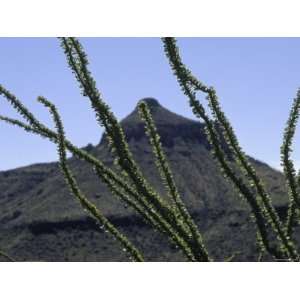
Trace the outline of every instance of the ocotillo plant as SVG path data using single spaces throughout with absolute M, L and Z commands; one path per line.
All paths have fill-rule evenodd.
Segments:
M 111 234 L 113 238 L 117 239 L 123 249 L 133 261 L 144 261 L 143 253 L 103 215 L 101 211 L 84 195 L 70 169 L 66 157 L 67 151 L 89 163 L 101 181 L 105 183 L 113 194 L 121 201 L 130 206 L 150 224 L 166 236 L 185 256 L 188 261 L 213 261 L 206 248 L 199 230 L 181 198 L 162 147 L 158 133 L 147 104 L 142 101 L 138 104 L 139 115 L 144 124 L 146 133 L 149 138 L 158 171 L 167 191 L 167 197 L 162 197 L 148 181 L 135 161 L 126 141 L 124 132 L 120 124 L 104 100 L 89 69 L 89 62 L 81 44 L 77 38 L 60 38 L 61 47 L 64 51 L 69 66 L 79 84 L 82 95 L 86 97 L 95 113 L 98 124 L 104 127 L 111 151 L 115 158 L 116 163 L 122 171 L 120 176 L 96 157 L 74 145 L 66 138 L 62 121 L 56 107 L 44 97 L 38 97 L 38 101 L 48 108 L 56 127 L 56 131 L 51 130 L 35 117 L 15 95 L 0 85 L 0 93 L 17 111 L 24 118 L 26 122 L 0 115 L 1 120 L 48 139 L 57 145 L 61 170 L 71 192 L 85 210 L 99 223 L 99 227 Z M 300 109 L 300 92 L 298 92 L 286 128 L 282 150 L 282 161 L 289 191 L 290 203 L 286 220 L 280 219 L 263 184 L 240 147 L 233 130 L 220 105 L 214 88 L 206 86 L 192 74 L 182 61 L 174 38 L 162 38 L 164 50 L 176 77 L 183 91 L 188 98 L 191 107 L 195 115 L 204 121 L 209 142 L 211 143 L 213 155 L 219 163 L 222 173 L 233 185 L 250 206 L 257 229 L 257 239 L 260 252 L 259 261 L 266 251 L 276 260 L 300 261 L 297 247 L 292 235 L 293 229 L 299 218 L 300 201 L 298 188 L 300 183 L 300 176 L 296 172 L 290 157 L 291 153 L 291 146 Z M 206 94 L 212 116 L 209 115 L 201 102 L 197 100 L 196 93 L 200 91 Z M 225 140 L 238 169 L 229 162 L 221 140 Z M 274 235 L 277 241 L 274 247 Z
M 280 219 L 273 205 L 270 197 L 265 189 L 261 179 L 257 175 L 240 146 L 233 130 L 223 111 L 221 109 L 215 89 L 207 86 L 197 79 L 185 65 L 183 64 L 174 38 L 163 38 L 165 53 L 169 60 L 172 69 L 184 93 L 187 95 L 194 114 L 205 122 L 207 135 L 213 149 L 213 153 L 219 163 L 224 176 L 232 182 L 237 190 L 250 205 L 257 228 L 258 243 L 262 253 L 266 250 L 277 259 L 299 260 L 299 254 L 291 236 L 293 224 L 299 204 L 296 182 L 297 180 L 293 164 L 290 158 L 292 140 L 299 113 L 300 97 L 300 92 L 298 92 L 286 127 L 282 149 L 282 161 L 284 168 L 290 194 L 290 205 L 286 222 Z M 238 164 L 240 173 L 245 173 L 244 177 L 240 176 L 230 167 L 220 143 L 220 132 L 218 128 L 222 129 L 221 133 L 225 139 L 227 146 L 231 149 L 235 162 Z M 205 93 L 213 118 L 209 117 L 203 105 L 197 99 L 195 94 L 199 91 Z M 268 224 L 279 242 L 279 249 L 272 249 L 270 246 Z M 254 187 L 255 192 L 252 191 Z

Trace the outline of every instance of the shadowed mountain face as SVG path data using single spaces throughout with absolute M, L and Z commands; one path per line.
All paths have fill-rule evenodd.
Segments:
M 0 247 L 18 260 L 44 261 L 128 261 L 126 254 L 122 252 L 118 243 L 100 229 L 86 214 L 75 199 L 70 194 L 62 176 L 57 163 L 34 165 L 0 173 Z M 156 99 L 146 98 L 159 132 L 163 146 L 181 195 L 200 228 L 211 256 L 220 261 L 236 252 L 235 260 L 242 261 L 255 260 L 257 254 L 255 242 L 255 232 L 247 204 L 236 195 L 230 184 L 223 179 L 216 163 L 210 154 L 210 147 L 205 136 L 203 124 L 185 118 L 171 112 L 159 104 Z M 165 237 L 155 231 L 148 225 L 130 208 L 126 207 L 108 191 L 95 175 L 88 164 L 75 158 L 70 158 L 69 163 L 86 195 L 133 241 L 135 245 L 144 251 L 146 260 L 159 261 L 180 261 L 185 259 Z M 138 163 L 144 175 L 163 196 L 165 192 L 154 164 L 153 154 L 136 109 L 121 122 L 134 157 Z M 251 159 L 258 172 L 263 178 L 268 189 L 273 196 L 275 205 L 281 215 L 285 214 L 287 200 L 282 174 L 272 169 L 264 163 Z M 104 134 L 98 146 L 89 145 L 85 149 L 100 159 L 108 166 L 113 167 L 113 160 Z

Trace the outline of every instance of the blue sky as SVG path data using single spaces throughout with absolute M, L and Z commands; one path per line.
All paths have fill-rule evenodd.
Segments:
M 224 110 L 231 121 L 242 146 L 247 153 L 275 167 L 280 165 L 280 149 L 283 131 L 293 99 L 300 84 L 300 38 L 182 38 L 178 41 L 184 61 L 202 81 L 215 87 Z M 55 103 L 61 112 L 68 138 L 80 147 L 89 143 L 98 144 L 103 131 L 96 123 L 87 99 L 81 96 L 76 82 L 66 63 L 65 58 L 57 40 L 53 38 L 0 38 L 0 83 L 13 92 L 43 121 L 52 126 L 48 113 L 36 100 L 37 95 L 43 95 Z M 151 96 L 159 100 L 162 105 L 175 112 L 194 119 L 186 98 L 181 92 L 164 55 L 160 38 L 81 38 L 89 57 L 92 71 L 102 95 L 120 120 L 132 111 L 140 98 Z M 55 146 L 39 137 L 28 134 L 19 129 L 0 123 L 0 134 L 2 139 L 0 171 L 39 162 L 45 162 L 58 160 Z M 17 115 L 1 97 L 0 100 L 0 114 L 16 117 Z M 300 158 L 295 150 L 294 158 L 298 167 Z M 294 149 L 299 149 L 300 143 L 296 141 Z

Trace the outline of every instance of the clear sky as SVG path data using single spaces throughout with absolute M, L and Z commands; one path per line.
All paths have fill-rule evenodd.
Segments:
M 280 149 L 283 131 L 293 99 L 300 84 L 300 38 L 182 38 L 178 40 L 184 61 L 202 81 L 215 87 L 224 110 L 231 121 L 242 146 L 249 155 L 266 162 L 275 167 L 280 165 Z M 81 96 L 76 81 L 67 66 L 65 58 L 57 40 L 53 38 L 0 38 L 0 83 L 13 92 L 43 121 L 52 126 L 48 113 L 36 100 L 37 95 L 43 95 L 55 103 L 61 112 L 68 138 L 80 147 L 90 143 L 95 144 L 99 142 L 103 131 L 96 123 L 87 99 Z M 181 92 L 164 55 L 160 38 L 85 38 L 81 39 L 90 59 L 91 69 L 104 98 L 118 118 L 122 119 L 133 110 L 138 100 L 147 96 L 155 97 L 164 106 L 177 113 L 195 119 L 185 97 Z M 51 143 L 0 122 L 0 132 L 2 143 L 0 151 L 1 158 L 0 171 L 39 162 L 45 162 L 57 160 L 56 148 Z M 17 115 L 1 97 L 0 100 L 0 114 L 16 117 Z M 300 143 L 296 141 L 294 157 L 298 167 L 300 163 L 299 151 Z

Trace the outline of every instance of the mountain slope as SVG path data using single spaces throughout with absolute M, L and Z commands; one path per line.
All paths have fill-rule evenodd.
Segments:
M 63 260 L 84 261 L 113 261 L 128 260 L 126 253 L 122 253 L 118 244 L 109 236 L 98 229 L 93 220 L 88 218 L 77 202 L 69 193 L 57 163 L 34 165 L 0 173 L 0 203 L 1 207 L 0 218 L 0 248 L 21 260 L 36 260 L 59 261 Z M 188 208 L 196 219 L 211 254 L 221 260 L 237 251 L 236 260 L 254 260 L 256 254 L 254 225 L 250 221 L 249 207 L 239 199 L 229 183 L 225 181 L 210 153 L 210 147 L 205 136 L 203 124 L 185 118 L 171 112 L 160 105 L 155 99 L 146 98 L 159 132 L 163 146 L 172 169 L 180 192 Z M 145 251 L 147 260 L 182 260 L 183 258 L 172 245 L 141 220 L 132 209 L 126 207 L 115 198 L 110 193 L 94 174 L 88 164 L 75 158 L 70 158 L 69 163 L 77 178 L 82 189 L 91 200 L 98 205 L 107 216 L 140 247 Z M 145 175 L 161 194 L 165 193 L 154 164 L 152 151 L 136 109 L 121 122 L 134 157 Z M 276 206 L 280 213 L 285 213 L 287 199 L 282 175 L 265 164 L 251 158 L 256 169 L 264 179 L 269 190 L 274 197 Z M 97 146 L 89 146 L 85 148 L 109 166 L 113 166 L 113 161 L 104 135 Z

